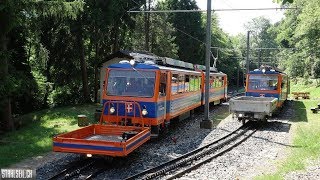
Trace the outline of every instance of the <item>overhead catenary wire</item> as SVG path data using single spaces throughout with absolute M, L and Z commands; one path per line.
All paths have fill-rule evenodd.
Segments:
M 139 11 L 126 11 L 129 13 L 156 13 L 160 12 L 164 13 L 175 12 L 206 12 L 206 10 L 202 10 L 197 9 L 193 10 L 157 10 L 143 11 L 145 10 Z M 251 9 L 247 8 L 238 9 L 234 8 L 226 9 L 214 9 L 211 11 L 231 11 L 256 10 L 271 10 L 290 9 L 298 9 L 296 8 L 287 8 L 283 7 L 285 8 L 255 8 Z M 187 33 L 180 29 L 175 27 L 176 30 L 193 39 L 205 45 L 205 42 L 204 42 L 197 38 Z M 214 47 L 210 47 L 212 48 L 210 49 L 215 48 L 219 50 L 233 50 L 233 51 L 237 50 L 241 50 L 243 48 L 230 48 Z M 279 50 L 282 49 L 291 49 L 293 50 L 297 48 L 252 48 L 252 50 L 269 49 Z M 214 64 L 218 59 L 219 58 L 214 56 L 212 51 L 209 52 L 214 60 Z M 134 3 L 140 6 L 143 6 L 139 4 L 135 1 L 135 0 L 132 0 Z M 229 4 L 228 6 L 230 7 Z
M 239 8 L 221 9 L 212 9 L 211 11 L 215 12 L 230 11 L 258 11 L 275 10 L 280 10 L 295 9 L 299 9 L 301 8 L 293 7 L 283 7 L 279 8 L 275 7 L 277 8 Z M 205 13 L 208 11 L 206 10 L 199 9 L 185 10 L 182 9 L 178 10 L 161 10 L 143 11 L 126 11 L 129 13 L 191 13 L 198 12 Z
M 279 50 L 286 49 L 291 50 L 295 50 L 298 48 L 275 48 L 269 47 L 271 48 L 252 48 L 250 49 L 257 50 Z
M 199 42 L 203 45 L 207 44 L 206 43 L 191 35 L 176 27 L 175 28 L 176 30 L 195 40 Z M 210 51 L 211 55 L 214 60 L 214 65 L 215 63 L 216 62 L 218 58 L 213 55 L 212 51 Z M 139 6 L 142 6 L 142 3 L 141 5 L 139 4 L 134 0 L 132 0 L 133 2 Z M 148 12 L 146 11 L 138 11 L 141 12 Z M 127 11 L 127 12 L 131 12 L 129 11 L 131 10 Z
M 231 59 L 244 59 L 247 57 L 228 57 Z M 261 57 L 259 58 L 266 59 L 275 59 L 278 57 Z M 260 57 L 250 57 L 250 59 L 257 59 Z
M 250 48 L 250 50 L 298 50 L 298 48 L 291 48 L 275 47 L 266 47 L 264 48 Z M 210 48 L 212 48 L 222 50 L 243 50 L 247 48 L 238 48 L 240 47 L 236 48 L 234 48 L 220 47 L 214 46 Z

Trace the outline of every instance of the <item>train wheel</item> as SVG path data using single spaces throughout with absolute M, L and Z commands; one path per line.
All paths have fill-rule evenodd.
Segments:
M 263 123 L 261 124 L 266 124 L 267 122 L 267 116 L 264 116 L 261 121 Z
M 151 133 L 154 134 L 159 134 L 160 129 L 160 125 L 156 125 L 158 126 L 151 126 Z
M 160 125 L 156 125 L 158 126 L 151 126 L 151 138 L 158 138 L 159 137 L 160 129 Z

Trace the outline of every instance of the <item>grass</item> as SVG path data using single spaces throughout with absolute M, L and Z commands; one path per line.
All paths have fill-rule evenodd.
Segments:
M 277 172 L 274 173 L 256 177 L 256 179 L 282 179 L 288 173 L 293 171 L 302 170 L 306 168 L 308 160 L 320 158 L 320 113 L 314 115 L 310 110 L 311 107 L 315 107 L 320 101 L 316 100 L 300 100 L 298 101 L 294 101 L 295 116 L 293 120 L 293 143 L 294 148 L 287 148 L 288 156 L 285 160 L 281 161 L 278 165 Z M 311 99 L 320 99 L 320 87 L 310 85 L 296 84 L 291 84 L 291 92 L 298 91 L 305 91 L 310 92 Z
M 211 121 L 212 120 L 214 126 L 218 125 L 220 122 L 230 115 L 229 110 L 228 108 L 221 108 L 218 113 L 215 113 L 213 117 L 212 115 Z
M 0 136 L 0 167 L 5 167 L 18 162 L 24 159 L 39 155 L 48 152 L 52 150 L 52 137 L 57 134 L 71 131 L 78 128 L 77 123 L 77 115 L 81 114 L 85 114 L 92 123 L 94 119 L 94 115 L 95 109 L 99 107 L 98 105 L 88 104 L 87 105 L 73 106 L 64 107 L 48 109 L 39 111 L 21 116 L 20 121 L 26 124 L 18 130 L 4 134 L 5 135 Z
M 296 83 L 292 82 L 291 83 L 291 88 L 290 92 L 310 92 L 310 95 L 311 99 L 319 99 L 320 97 L 320 87 L 317 87 L 315 81 L 310 81 L 310 84 L 305 85 L 304 83 L 305 81 L 301 79 L 299 79 Z

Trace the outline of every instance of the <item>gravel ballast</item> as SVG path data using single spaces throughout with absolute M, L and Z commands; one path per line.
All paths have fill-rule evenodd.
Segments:
M 216 159 L 196 170 L 180 178 L 183 179 L 234 179 L 238 178 L 243 179 L 249 179 L 267 172 L 273 172 L 276 168 L 274 165 L 277 160 L 284 157 L 284 151 L 285 147 L 290 146 L 289 141 L 290 137 L 289 133 L 290 127 L 289 119 L 294 115 L 288 106 L 280 113 L 281 115 L 271 120 L 272 122 L 266 124 L 261 130 L 257 132 L 245 142 L 224 155 Z M 121 179 L 145 169 L 150 168 L 172 159 L 201 146 L 205 145 L 214 140 L 225 135 L 241 126 L 241 123 L 234 119 L 230 115 L 213 130 L 199 129 L 200 122 L 204 117 L 198 116 L 192 120 L 187 121 L 181 125 L 172 134 L 158 142 L 146 144 L 133 154 L 135 157 L 133 162 L 128 163 L 123 168 L 111 170 L 99 176 L 98 178 L 113 179 Z M 224 110 L 229 106 L 224 105 L 214 108 L 210 114 L 211 117 L 220 111 Z M 177 139 L 176 143 L 172 142 L 173 137 Z
M 270 119 L 263 127 L 244 142 L 222 156 L 202 166 L 196 170 L 184 175 L 181 179 L 252 179 L 256 176 L 275 172 L 277 162 L 286 157 L 285 148 L 290 146 L 290 131 L 291 127 L 290 120 L 294 115 L 292 108 L 292 102 L 289 102 L 287 106 L 275 117 Z M 230 115 L 225 119 L 217 124 L 215 128 L 211 130 L 205 129 L 200 129 L 200 123 L 203 118 L 203 115 L 195 115 L 194 117 L 179 123 L 176 127 L 170 129 L 166 135 L 158 139 L 147 143 L 125 158 L 117 158 L 111 164 L 114 166 L 98 176 L 97 179 L 123 179 L 139 172 L 158 165 L 193 150 L 225 135 L 241 126 L 239 122 Z M 78 160 L 80 156 L 74 155 L 66 155 L 66 157 L 55 161 L 50 162 L 45 165 L 40 167 L 37 172 L 37 179 L 44 179 L 50 177 L 61 170 L 69 163 Z M 211 108 L 210 113 L 210 117 L 227 110 L 228 106 L 225 104 Z M 105 163 L 110 165 L 110 161 Z

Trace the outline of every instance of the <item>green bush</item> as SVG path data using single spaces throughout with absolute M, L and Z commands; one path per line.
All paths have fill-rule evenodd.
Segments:
M 49 103 L 47 103 L 51 106 L 58 106 L 70 104 L 75 103 L 75 93 L 73 93 L 69 86 L 66 86 L 62 87 L 56 87 L 56 89 L 51 92 L 48 99 Z

